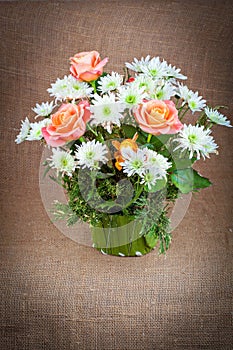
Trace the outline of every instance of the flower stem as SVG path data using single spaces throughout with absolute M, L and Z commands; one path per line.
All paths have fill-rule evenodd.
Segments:
M 90 82 L 90 83 L 94 91 L 94 93 L 97 93 L 96 82 L 95 80 L 91 81 Z
M 86 141 L 82 135 L 79 139 L 82 143 L 84 142 L 85 144 Z
M 87 128 L 97 137 L 98 137 L 98 133 L 94 130 L 93 130 L 89 124 L 87 124 Z
M 147 141 L 147 143 L 151 143 L 150 142 L 152 135 L 153 134 L 148 134 Z
M 189 109 L 189 107 L 187 107 L 184 111 L 182 115 L 179 117 L 180 121 L 181 121 Z
M 136 193 L 133 199 L 129 202 L 127 204 L 124 209 L 128 207 L 132 204 L 138 199 L 142 192 L 144 188 L 144 185 L 141 185 L 136 191 Z

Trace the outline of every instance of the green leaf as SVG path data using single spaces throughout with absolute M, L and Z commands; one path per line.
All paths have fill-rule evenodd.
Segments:
M 49 165 L 48 166 L 47 165 L 43 174 L 43 179 L 44 179 L 48 173 L 50 171 L 51 167 Z M 43 165 L 45 165 L 45 163 Z M 47 163 L 48 164 L 48 163 Z
M 224 109 L 228 109 L 228 106 L 220 105 L 218 106 L 216 106 L 212 109 L 216 110 L 224 108 Z
M 112 173 L 107 173 L 97 172 L 96 177 L 96 178 L 103 179 L 104 179 L 114 176 L 114 174 Z
M 195 170 L 193 170 L 194 176 L 194 186 L 193 190 L 195 191 L 199 189 L 206 188 L 212 185 L 212 184 L 208 178 L 203 177 Z
M 151 141 L 150 139 L 150 143 L 154 146 L 155 149 L 159 149 L 164 146 L 167 142 L 173 135 L 160 135 L 158 136 L 152 136 Z
M 151 231 L 149 233 L 144 236 L 145 240 L 147 244 L 150 248 L 154 248 L 158 241 L 158 237 L 155 232 Z
M 181 157 L 174 157 L 173 155 L 172 160 L 172 167 L 168 169 L 170 170 L 168 171 L 172 171 L 172 172 L 178 169 L 182 169 L 191 168 L 193 164 L 196 160 L 196 158 L 189 159 L 188 157 L 184 157 L 180 158 Z
M 64 185 L 62 183 L 62 178 L 59 174 L 57 177 L 50 175 L 49 174 L 49 178 L 53 181 L 60 185 L 60 186 Z
M 138 133 L 137 143 L 138 142 L 140 144 L 145 144 L 147 139 L 137 128 L 132 125 L 124 124 L 123 123 L 122 128 L 127 139 L 128 138 L 134 138 L 132 137 L 136 134 L 134 133 Z
M 128 138 L 132 138 L 137 131 L 137 130 L 134 126 L 126 124 L 124 124 L 123 123 L 122 128 L 126 137 Z
M 211 183 L 208 179 L 201 176 L 197 171 L 192 169 L 193 168 L 188 168 L 184 169 L 178 169 L 174 171 L 171 175 L 171 180 L 174 185 L 183 193 L 188 193 L 192 191 L 196 191 L 199 189 L 208 187 L 212 184 Z
M 167 182 L 166 179 L 162 178 L 164 179 L 159 179 L 157 180 L 155 185 L 150 187 L 152 188 L 150 189 L 149 189 L 147 184 L 145 187 L 145 189 L 146 191 L 151 193 L 156 192 L 164 188 L 165 187 Z

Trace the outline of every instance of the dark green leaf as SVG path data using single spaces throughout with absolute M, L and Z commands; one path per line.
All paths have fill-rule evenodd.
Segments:
M 145 144 L 147 139 L 146 138 L 137 128 L 132 125 L 124 124 L 123 123 L 122 128 L 123 130 L 126 138 L 134 138 L 132 137 L 136 134 L 134 133 L 138 133 L 137 143 L 138 142 L 140 144 Z
M 154 147 L 154 148 L 158 150 L 159 149 L 166 144 L 169 139 L 170 138 L 174 135 L 159 135 L 157 136 L 152 136 L 150 142 Z

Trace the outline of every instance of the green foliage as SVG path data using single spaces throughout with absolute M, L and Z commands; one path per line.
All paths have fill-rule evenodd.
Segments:
M 146 190 L 146 191 L 154 193 L 155 192 L 159 191 L 165 187 L 167 182 L 166 179 L 162 178 L 164 179 L 159 179 L 155 182 L 157 183 L 149 189 L 148 185 L 145 186 Z
M 145 236 L 145 239 L 147 243 L 150 247 L 154 247 L 157 242 L 158 240 L 159 242 L 159 254 L 164 254 L 169 249 L 172 237 L 170 231 L 170 221 L 167 215 L 166 211 L 163 210 L 158 218 L 156 223 L 153 223 Z
M 168 158 L 172 165 L 166 179 L 158 179 L 156 185 L 149 188 L 147 186 L 140 184 L 140 178 L 137 174 L 128 178 L 123 172 L 116 169 L 112 160 L 102 166 L 101 170 L 92 171 L 85 169 L 76 169 L 72 177 L 65 175 L 59 175 L 57 179 L 51 175 L 50 176 L 55 182 L 55 180 L 66 189 L 68 200 L 68 206 L 57 202 L 55 205 L 55 219 L 66 219 L 69 226 L 80 219 L 89 223 L 95 227 L 102 226 L 109 222 L 110 217 L 121 218 L 128 217 L 139 221 L 142 226 L 143 240 L 130 247 L 135 250 L 139 243 L 144 244 L 147 251 L 152 250 L 159 240 L 159 254 L 165 253 L 171 244 L 170 223 L 166 210 L 169 203 L 174 202 L 181 193 L 186 193 L 210 186 L 210 181 L 199 174 L 192 167 L 197 158 L 189 159 L 188 154 L 174 151 L 175 146 L 174 135 L 149 136 L 136 126 L 125 124 L 120 128 L 114 125 L 111 136 L 101 125 L 96 126 L 94 131 L 91 127 L 85 134 L 85 141 L 97 139 L 95 134 L 97 133 L 99 142 L 106 142 L 111 153 L 117 152 L 112 143 L 112 139 L 119 139 L 132 138 L 137 131 L 138 137 L 137 142 L 143 146 L 149 148 Z M 82 143 L 77 139 L 70 147 L 71 151 L 74 152 L 77 145 Z
M 75 212 L 71 209 L 69 205 L 61 203 L 57 201 L 54 201 L 54 209 L 51 211 L 53 212 L 55 221 L 60 220 L 64 220 L 67 222 L 67 226 L 69 226 L 75 224 L 79 219 Z
M 200 176 L 197 171 L 191 168 L 187 168 L 185 169 L 178 169 L 174 171 L 171 175 L 171 180 L 176 187 L 183 193 L 188 193 L 192 191 L 196 191 L 202 188 L 210 187 L 211 183 L 207 178 Z

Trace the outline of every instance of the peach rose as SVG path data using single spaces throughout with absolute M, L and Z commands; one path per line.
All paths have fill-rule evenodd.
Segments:
M 77 80 L 82 81 L 89 82 L 97 79 L 103 72 L 103 66 L 108 62 L 108 58 L 106 58 L 101 61 L 100 54 L 96 51 L 92 51 L 90 52 L 82 52 L 77 54 L 73 57 L 70 58 L 71 62 L 70 72 Z
M 42 133 L 48 145 L 55 147 L 61 146 L 69 141 L 76 140 L 84 134 L 86 130 L 86 124 L 90 118 L 90 111 L 86 108 L 90 104 L 86 101 L 81 101 L 78 105 L 70 103 L 66 104 L 62 104 L 61 106 L 55 114 L 51 115 L 51 123 L 46 127 L 42 128 Z
M 139 125 L 142 130 L 150 134 L 156 135 L 165 134 L 174 134 L 178 132 L 184 125 L 179 121 L 178 116 L 178 112 L 173 102 L 169 100 L 151 100 L 140 104 L 134 111 L 134 116 Z

